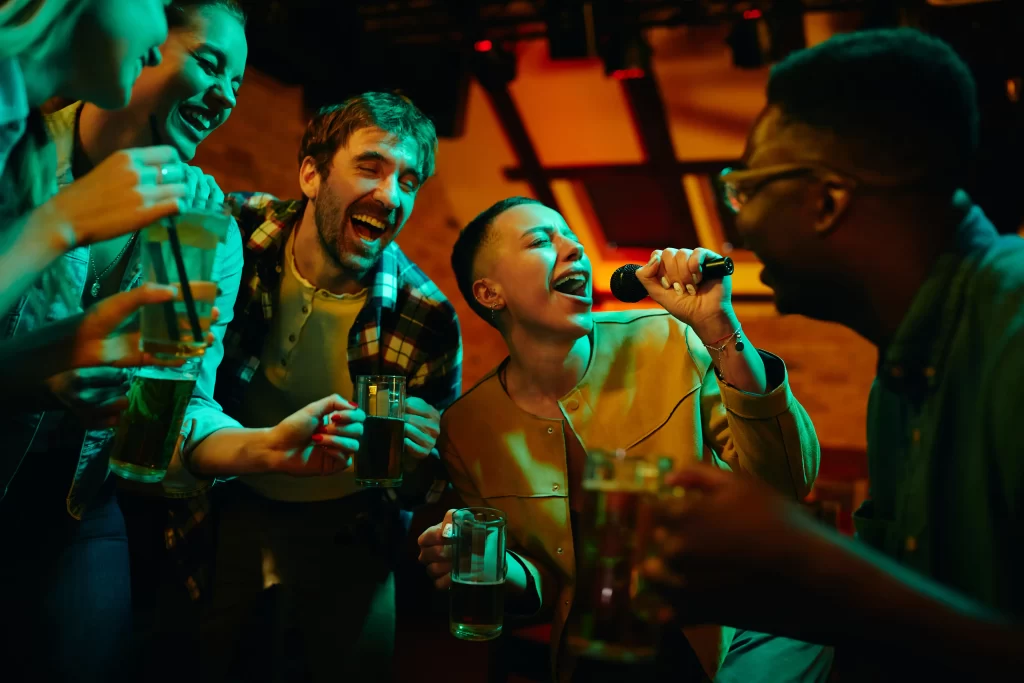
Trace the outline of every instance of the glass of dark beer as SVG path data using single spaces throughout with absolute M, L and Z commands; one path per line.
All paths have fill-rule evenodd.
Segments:
M 178 442 L 185 411 L 193 392 L 199 372 L 199 359 L 192 359 L 180 367 L 142 367 L 133 377 L 128 393 L 128 408 L 121 416 L 116 428 L 109 462 L 111 470 L 121 478 L 144 483 L 154 483 L 163 480 Z
M 623 450 L 614 454 L 594 452 L 588 454 L 582 485 L 584 504 L 580 522 L 580 541 L 577 545 L 578 580 L 574 608 L 574 619 L 570 620 L 569 647 L 572 654 L 591 659 L 624 662 L 641 662 L 653 659 L 656 653 L 659 622 L 665 612 L 664 606 L 650 593 L 643 590 L 641 571 L 644 560 L 653 552 L 653 536 L 664 474 L 671 465 L 667 459 L 655 461 L 636 457 L 627 457 Z
M 485 641 L 497 638 L 502 633 L 504 605 L 504 587 L 506 572 L 506 517 L 502 511 L 490 508 L 474 507 L 454 511 L 452 522 L 452 564 L 450 594 L 450 633 L 459 639 L 475 641 Z
M 360 445 L 355 457 L 355 482 L 364 487 L 399 487 L 402 482 L 402 456 L 404 447 L 405 401 L 406 378 L 401 376 L 357 376 L 355 389 L 357 405 L 366 414 Z

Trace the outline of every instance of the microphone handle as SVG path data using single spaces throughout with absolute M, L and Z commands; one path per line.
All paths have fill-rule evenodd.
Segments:
M 726 276 L 733 274 L 735 268 L 732 259 L 726 256 L 705 261 L 702 265 L 702 280 L 722 279 Z

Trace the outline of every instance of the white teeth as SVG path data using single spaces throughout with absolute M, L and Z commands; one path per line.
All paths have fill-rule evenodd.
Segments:
M 365 223 L 379 230 L 385 230 L 387 226 L 384 222 L 374 217 L 363 214 L 357 214 L 352 216 L 353 220 L 357 220 L 363 223 Z
M 182 117 L 195 128 L 200 131 L 206 131 L 210 129 L 211 125 L 211 119 L 204 113 L 196 109 L 189 107 L 180 110 Z
M 555 281 L 554 286 L 555 288 L 571 280 L 577 280 L 585 284 L 587 279 L 585 275 L 578 273 L 572 273 L 564 276 Z

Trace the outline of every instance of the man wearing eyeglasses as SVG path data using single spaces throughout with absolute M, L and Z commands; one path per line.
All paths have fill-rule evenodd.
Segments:
M 1024 661 L 1024 635 L 1018 625 L 1024 614 L 1024 442 L 1019 423 L 1024 412 L 1024 239 L 999 233 L 964 191 L 979 132 L 975 87 L 968 69 L 948 45 L 915 31 L 903 29 L 848 34 L 789 57 L 772 70 L 767 105 L 750 132 L 742 169 L 728 169 L 720 179 L 725 203 L 736 212 L 736 230 L 765 264 L 762 280 L 773 289 L 778 310 L 843 324 L 876 344 L 880 358 L 867 412 L 871 497 L 855 514 L 857 542 L 842 539 L 810 523 L 752 483 L 705 469 L 682 472 L 676 483 L 701 495 L 677 518 L 661 564 L 652 568 L 688 619 L 720 622 L 838 646 L 837 661 L 867 665 L 870 678 L 931 670 L 928 680 L 981 676 L 994 681 L 1019 676 Z M 733 598 L 728 602 L 706 600 L 712 584 Z

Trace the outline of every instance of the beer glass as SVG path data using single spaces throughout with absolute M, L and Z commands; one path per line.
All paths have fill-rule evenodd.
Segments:
M 454 511 L 452 521 L 452 563 L 450 594 L 450 633 L 459 639 L 475 641 L 493 640 L 501 634 L 503 623 L 505 578 L 506 574 L 506 518 L 502 511 L 490 508 L 474 507 Z
M 613 661 L 636 662 L 654 659 L 656 651 L 661 604 L 653 595 L 644 593 L 640 573 L 644 561 L 653 551 L 653 533 L 663 476 L 672 465 L 668 458 L 656 461 L 627 457 L 623 450 L 613 454 L 595 451 L 588 454 L 582 482 L 583 508 L 580 523 L 580 540 L 577 544 L 578 579 L 574 607 L 574 618 L 570 620 L 569 649 L 576 656 Z
M 128 408 L 121 416 L 116 428 L 109 462 L 111 470 L 121 478 L 144 483 L 154 483 L 163 480 L 178 441 L 185 411 L 194 389 L 198 375 L 200 358 L 188 360 L 182 367 L 143 367 L 133 376 L 128 393 Z
M 364 487 L 399 487 L 402 482 L 402 456 L 404 447 L 405 389 L 407 384 L 404 376 L 357 376 L 355 389 L 357 405 L 366 414 L 360 445 L 355 457 L 355 482 Z
M 217 210 L 191 210 L 175 218 L 172 224 L 168 218 L 142 230 L 140 234 L 143 274 L 147 282 L 178 285 L 180 291 L 176 301 L 144 306 L 140 313 L 141 349 L 161 359 L 189 358 L 199 356 L 205 348 L 205 334 L 209 330 L 212 311 L 217 292 L 217 284 L 211 280 L 217 245 L 225 241 L 231 221 L 230 215 Z M 189 292 L 182 283 L 180 269 L 184 269 Z M 193 323 L 201 329 L 198 338 L 193 329 Z

